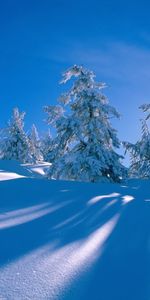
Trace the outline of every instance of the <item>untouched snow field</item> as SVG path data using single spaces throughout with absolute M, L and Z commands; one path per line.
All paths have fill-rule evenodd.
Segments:
M 42 300 L 46 299 L 55 300 L 150 300 L 150 181 L 131 180 L 128 184 L 94 184 L 59 181 L 49 181 L 43 178 L 45 165 L 33 166 L 21 166 L 15 162 L 0 161 L 0 300 Z

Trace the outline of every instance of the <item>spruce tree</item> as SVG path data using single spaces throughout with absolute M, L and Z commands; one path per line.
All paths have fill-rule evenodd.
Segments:
M 37 129 L 35 125 L 33 123 L 31 130 L 31 134 L 29 136 L 30 150 L 32 157 L 33 162 L 35 163 L 39 161 L 43 161 L 42 149 L 41 148 L 41 143 Z
M 148 119 L 150 119 L 150 104 L 145 104 L 139 107 L 141 109 L 148 114 L 146 116 L 145 118 L 141 120 L 141 137 L 139 141 L 138 141 L 134 144 L 126 142 L 125 141 L 124 145 L 126 149 L 130 154 L 131 164 L 129 170 L 129 176 L 131 177 L 144 178 L 150 178 L 150 129 L 148 123 Z
M 53 161 L 53 157 L 51 156 L 53 151 L 52 150 L 52 137 L 50 133 L 50 130 L 48 130 L 48 131 L 42 139 L 41 146 L 43 158 L 45 162 L 49 162 Z
M 50 178 L 97 182 L 98 181 L 102 181 L 119 182 L 121 178 L 125 176 L 126 170 L 120 161 L 121 157 L 114 149 L 119 147 L 120 143 L 117 137 L 117 132 L 112 126 L 110 120 L 113 117 L 119 117 L 119 115 L 115 108 L 109 105 L 108 100 L 102 91 L 106 86 L 104 83 L 99 83 L 94 80 L 95 76 L 94 73 L 81 66 L 77 66 L 75 65 L 64 73 L 61 83 L 66 83 L 71 79 L 72 86 L 69 91 L 62 94 L 59 100 L 60 105 L 56 106 L 49 106 L 45 107 L 45 110 L 48 114 L 48 123 L 54 126 L 56 130 L 56 136 L 53 142 L 53 150 L 54 162 L 49 170 L 48 175 Z
M 23 163 L 30 162 L 32 162 L 32 157 L 30 149 L 30 145 L 29 140 L 24 130 L 24 121 L 25 113 L 23 112 L 19 112 L 18 108 L 13 108 L 13 113 L 11 119 L 8 123 L 8 126 L 2 130 L 1 151 L 1 159 L 13 160 L 17 160 Z

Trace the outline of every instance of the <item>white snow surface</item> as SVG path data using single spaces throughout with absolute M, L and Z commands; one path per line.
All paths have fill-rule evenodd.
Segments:
M 46 164 L 39 164 L 35 166 L 21 165 L 14 161 L 0 161 L 0 293 L 0 300 L 46 300 L 123 300 L 150 300 L 150 294 L 150 180 L 131 180 L 123 184 L 88 183 L 46 180 L 43 175 Z M 37 170 L 38 176 L 33 170 Z

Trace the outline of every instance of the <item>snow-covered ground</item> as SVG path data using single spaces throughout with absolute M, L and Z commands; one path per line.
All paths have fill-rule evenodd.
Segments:
M 132 180 L 128 183 L 120 185 L 116 184 L 93 184 L 59 181 L 48 181 L 43 177 L 45 165 L 38 165 L 33 167 L 27 166 L 21 166 L 15 162 L 0 161 L 0 300 L 42 300 L 46 299 L 53 300 L 137 300 L 150 300 L 150 181 Z

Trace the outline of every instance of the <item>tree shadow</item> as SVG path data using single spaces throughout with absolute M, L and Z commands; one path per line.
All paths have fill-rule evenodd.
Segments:
M 1 267 L 35 250 L 39 249 L 45 245 L 49 245 L 46 251 L 53 245 L 55 251 L 62 249 L 77 242 L 82 244 L 91 236 L 100 229 L 118 214 L 120 216 L 110 235 L 104 242 L 102 251 L 98 248 L 96 252 L 96 257 L 90 272 L 87 272 L 83 278 L 79 278 L 80 283 L 77 289 L 74 289 L 73 282 L 65 295 L 59 298 L 69 300 L 78 299 L 79 295 L 80 299 L 108 300 L 112 299 L 119 300 L 131 299 L 142 300 L 148 300 L 148 285 L 149 249 L 150 237 L 149 230 L 150 226 L 149 211 L 149 203 L 145 201 L 149 196 L 148 188 L 149 182 L 146 183 L 144 193 L 141 186 L 133 183 L 130 184 L 130 190 L 117 184 L 90 184 L 73 182 L 57 181 L 52 181 L 24 178 L 0 183 L 1 196 L 0 205 L 1 210 L 0 223 L 4 225 L 0 232 L 0 263 Z M 126 196 L 132 196 L 134 200 L 128 203 L 123 202 Z M 20 215 L 23 220 L 18 220 Z M 81 299 L 81 289 L 83 297 Z M 96 199 L 94 202 L 90 199 Z M 130 191 L 130 195 L 126 195 Z
M 57 238 L 57 246 L 62 247 L 66 244 L 71 243 L 77 240 L 83 239 L 110 219 L 119 209 L 121 204 L 117 201 L 112 207 L 107 209 L 102 212 L 103 208 L 108 205 L 110 198 L 103 199 L 98 203 L 88 207 L 88 202 L 92 197 L 106 191 L 101 191 L 97 185 L 93 192 L 89 184 L 74 183 L 74 182 L 69 183 L 69 191 L 68 188 L 68 183 L 60 181 L 61 182 L 52 181 L 23 178 L 23 179 L 12 180 L 8 182 L 5 181 L 0 183 L 1 194 L 0 207 L 1 211 L 0 218 L 0 242 L 1 246 L 0 265 L 4 264 L 41 246 Z M 80 195 L 78 188 L 82 190 L 83 195 Z M 97 214 L 98 210 L 101 212 Z
M 149 214 L 150 210 L 149 203 L 145 200 L 150 196 L 149 191 L 149 182 L 146 182 L 144 191 L 142 186 L 137 189 L 132 188 L 132 195 L 134 195 L 135 200 L 127 204 L 122 210 L 122 212 L 116 227 L 104 245 L 104 250 L 102 256 L 98 259 L 93 273 L 88 284 L 84 294 L 83 299 L 106 300 L 112 299 L 119 300 L 133 299 L 140 300 L 148 300 L 150 297 L 150 276 L 149 272 L 150 262 L 150 221 Z

